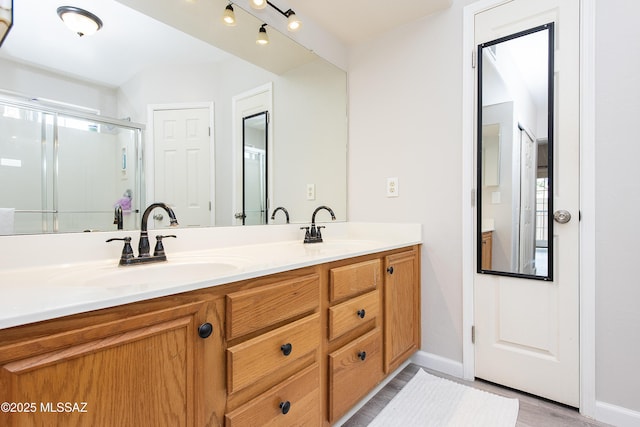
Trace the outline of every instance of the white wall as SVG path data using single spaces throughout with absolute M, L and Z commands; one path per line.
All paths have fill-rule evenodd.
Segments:
M 597 0 L 596 6 L 596 204 L 596 366 L 597 400 L 628 408 L 640 413 L 640 374 L 636 368 L 640 357 L 640 279 L 637 269 L 640 256 L 640 229 L 637 222 L 640 209 L 640 176 L 638 165 L 640 154 L 637 123 L 640 115 L 640 52 L 638 45 L 640 34 L 637 18 L 640 14 L 640 2 L 633 0 Z
M 461 194 L 462 154 L 461 148 L 462 10 L 472 0 L 455 0 L 450 9 L 396 29 L 371 42 L 351 48 L 349 64 L 350 141 L 349 146 L 349 220 L 412 221 L 423 223 L 424 246 L 422 266 L 422 350 L 455 362 L 462 363 L 462 289 L 461 202 L 467 198 Z M 640 355 L 640 283 L 635 267 L 640 256 L 640 233 L 635 226 L 640 208 L 640 180 L 637 163 L 640 158 L 640 146 L 634 124 L 640 116 L 640 56 L 637 46 L 640 28 L 635 21 L 640 14 L 640 2 L 632 0 L 598 0 L 596 20 L 597 90 L 596 123 L 597 211 L 582 214 L 597 215 L 596 340 L 596 400 L 631 411 L 631 419 L 640 419 L 640 375 L 636 368 Z M 399 176 L 400 198 L 385 198 L 385 178 Z
M 419 222 L 423 224 L 422 280 L 422 346 L 423 350 L 454 361 L 462 362 L 462 243 L 461 227 L 462 127 L 461 87 L 462 77 L 462 8 L 466 2 L 456 1 L 449 10 L 401 27 L 372 42 L 353 47 L 349 62 L 349 219 L 354 221 Z M 399 177 L 399 198 L 386 198 L 386 177 Z
M 320 59 L 291 70 L 282 75 L 277 75 L 238 59 L 230 59 L 221 63 L 146 70 L 122 86 L 119 91 L 119 115 L 132 117 L 134 122 L 147 123 L 146 110 L 148 104 L 160 104 L 213 101 L 215 110 L 215 147 L 216 225 L 231 225 L 234 208 L 231 203 L 234 153 L 232 142 L 232 97 L 273 81 L 273 138 L 274 196 L 270 206 L 283 206 L 288 209 L 292 222 L 308 222 L 314 209 L 323 203 L 331 206 L 340 220 L 346 219 L 346 85 L 344 71 Z M 306 183 L 316 184 L 316 200 L 306 201 Z

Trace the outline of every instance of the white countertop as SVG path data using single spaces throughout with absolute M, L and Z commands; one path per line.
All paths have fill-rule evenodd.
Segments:
M 107 238 L 131 235 L 133 249 L 137 253 L 138 232 L 81 233 L 77 234 L 34 236 L 9 236 L 0 238 L 0 329 L 113 306 L 205 288 L 327 262 L 394 249 L 422 243 L 421 225 L 413 224 L 328 223 L 323 231 L 325 243 L 303 244 L 300 225 L 236 227 L 220 227 L 201 229 L 178 229 L 170 231 L 179 238 L 164 241 L 168 262 L 121 267 L 117 265 L 123 242 L 104 243 Z M 155 231 L 150 231 L 150 242 L 155 243 Z

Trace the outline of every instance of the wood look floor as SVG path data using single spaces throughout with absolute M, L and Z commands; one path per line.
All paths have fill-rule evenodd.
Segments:
M 575 426 L 588 427 L 603 427 L 609 425 L 581 416 L 577 410 L 563 405 L 480 380 L 466 381 L 423 368 L 421 368 L 433 375 L 449 379 L 465 385 L 506 397 L 519 399 L 519 412 L 516 427 L 571 427 Z M 365 427 L 407 383 L 421 367 L 411 363 L 395 377 L 342 426 L 345 427 Z

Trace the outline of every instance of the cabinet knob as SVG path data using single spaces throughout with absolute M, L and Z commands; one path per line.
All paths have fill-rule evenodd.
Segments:
M 362 319 L 364 319 L 364 318 L 366 314 L 366 313 L 365 309 L 362 309 L 357 311 L 357 316 Z
M 213 331 L 213 327 L 211 323 L 207 322 L 199 326 L 198 330 L 198 334 L 202 339 L 207 338 L 211 335 Z
M 284 356 L 287 356 L 291 354 L 292 350 L 292 344 L 290 343 L 288 343 L 281 346 L 281 350 Z
M 390 274 L 393 274 L 394 273 L 394 269 L 393 266 L 391 266 L 387 268 L 387 272 Z
M 282 414 L 286 415 L 290 410 L 291 406 L 291 403 L 288 401 L 283 401 L 285 402 L 281 402 L 279 406 L 281 410 Z
M 366 352 L 364 351 L 362 351 L 358 353 L 358 358 L 363 361 L 366 359 Z

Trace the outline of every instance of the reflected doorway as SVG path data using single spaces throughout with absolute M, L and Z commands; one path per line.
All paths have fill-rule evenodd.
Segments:
M 262 225 L 267 224 L 267 189 L 268 179 L 267 175 L 268 143 L 268 112 L 264 111 L 259 113 L 243 118 L 243 216 L 243 225 Z

